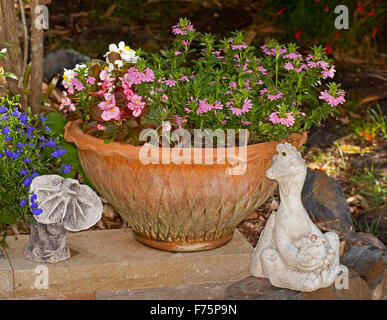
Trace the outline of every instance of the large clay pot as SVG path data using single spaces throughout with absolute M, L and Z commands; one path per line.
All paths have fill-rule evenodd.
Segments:
M 172 251 L 197 251 L 215 248 L 227 243 L 231 238 L 236 227 L 239 223 L 267 200 L 276 188 L 276 182 L 267 179 L 264 174 L 271 164 L 277 142 L 273 141 L 247 146 L 247 165 L 245 173 L 241 175 L 230 175 L 226 170 L 232 164 L 216 164 L 218 154 L 214 154 L 214 164 L 143 164 L 139 159 L 140 147 L 127 144 L 112 142 L 108 144 L 101 140 L 84 133 L 79 127 L 80 121 L 67 123 L 65 130 L 65 140 L 76 143 L 81 164 L 88 177 L 98 191 L 118 212 L 131 228 L 138 241 L 155 248 Z M 291 141 L 296 147 L 300 147 L 306 140 L 306 135 L 292 134 Z M 159 148 L 170 153 L 172 149 Z M 239 146 L 234 151 L 238 156 Z M 192 154 L 195 149 L 189 149 Z

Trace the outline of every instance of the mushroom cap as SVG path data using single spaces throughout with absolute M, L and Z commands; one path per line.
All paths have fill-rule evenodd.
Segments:
M 100 220 L 102 216 L 103 206 L 101 200 L 91 188 L 85 185 L 80 184 L 76 179 L 64 178 L 58 175 L 43 175 L 35 178 L 30 187 L 30 192 L 36 194 L 37 197 L 36 202 L 43 211 L 40 215 L 34 215 L 35 220 L 39 223 L 45 224 L 62 223 L 67 231 L 78 231 L 88 229 Z

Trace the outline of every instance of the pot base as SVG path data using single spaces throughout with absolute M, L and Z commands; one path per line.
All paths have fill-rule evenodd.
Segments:
M 178 240 L 168 242 L 166 241 L 159 241 L 142 236 L 133 232 L 134 236 L 137 241 L 150 247 L 166 251 L 177 252 L 191 252 L 204 251 L 214 249 L 222 246 L 229 242 L 232 239 L 233 233 L 227 235 L 221 238 L 213 240 L 205 241 L 195 240 L 197 241 L 176 241 Z

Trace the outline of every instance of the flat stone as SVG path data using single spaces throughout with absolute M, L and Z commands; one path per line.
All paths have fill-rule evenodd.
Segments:
M 342 288 L 337 288 L 333 285 L 327 288 L 322 288 L 312 292 L 303 292 L 286 289 L 278 288 L 271 285 L 268 279 L 262 278 L 256 278 L 252 276 L 246 278 L 229 286 L 225 291 L 225 299 L 236 300 L 371 300 L 373 297 L 373 293 L 366 283 L 366 281 L 359 276 L 356 271 L 350 269 L 348 283 L 348 289 Z
M 305 208 L 314 222 L 322 222 L 328 229 L 337 231 L 341 234 L 353 231 L 353 224 L 349 207 L 346 200 L 344 193 L 339 183 L 320 170 L 314 170 L 308 169 L 302 193 L 302 201 Z
M 341 260 L 341 263 L 352 269 L 356 270 L 361 277 L 366 280 L 370 288 L 373 289 L 380 285 L 384 279 L 384 275 L 387 268 L 387 249 L 382 249 L 372 246 L 369 245 L 365 246 L 353 246 L 344 256 Z
M 278 288 L 271 285 L 268 279 L 264 278 L 258 278 L 250 276 L 232 285 L 226 289 L 225 294 L 225 299 L 228 300 L 297 300 L 301 297 L 302 293 L 297 291 L 286 289 Z
M 386 247 L 382 241 L 374 235 L 372 234 L 360 232 L 350 232 L 343 235 L 342 240 L 345 241 L 344 253 L 348 252 L 353 246 L 362 246 L 369 245 L 382 249 L 386 249 Z
M 0 299 L 6 299 L 12 297 L 13 289 L 13 282 L 12 269 L 7 257 L 1 255 L 0 260 Z
M 220 300 L 224 299 L 224 290 L 232 283 L 211 284 L 188 285 L 169 287 L 133 290 L 110 292 L 98 292 L 96 299 L 99 300 Z
M 19 236 L 17 241 L 14 236 L 7 238 L 8 246 L 7 253 L 14 272 L 15 293 L 13 297 L 29 297 L 36 296 L 45 297 L 87 293 L 92 295 L 101 292 L 113 292 L 129 290 L 184 286 L 199 284 L 206 284 L 227 283 L 240 280 L 249 275 L 249 266 L 253 248 L 238 231 L 235 231 L 233 239 L 223 247 L 208 251 L 188 253 L 175 253 L 162 251 L 147 247 L 135 241 L 129 229 L 89 231 L 69 234 L 68 243 L 72 252 L 72 256 L 69 260 L 55 264 L 45 264 L 49 274 L 49 289 L 33 289 L 36 277 L 35 269 L 39 264 L 25 259 L 23 255 L 23 248 L 29 240 L 29 236 Z

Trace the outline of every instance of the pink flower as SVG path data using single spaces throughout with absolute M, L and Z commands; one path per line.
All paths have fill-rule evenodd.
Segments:
M 184 27 L 179 24 L 176 25 L 172 27 L 172 33 L 175 35 L 187 35 L 187 31 L 191 32 L 194 31 L 194 28 L 190 21 L 186 27 Z
M 228 121 L 226 120 L 222 120 L 221 123 L 223 125 L 227 124 Z
M 104 131 L 102 130 L 106 130 L 105 129 L 104 125 L 100 124 L 97 124 L 97 130 Z
M 73 86 L 74 86 L 77 91 L 81 91 L 85 88 L 81 81 L 80 81 L 74 77 L 74 78 L 71 79 L 71 82 Z
M 333 107 L 343 103 L 346 101 L 344 97 L 345 96 L 345 92 L 342 90 L 337 90 L 333 97 L 332 95 L 331 95 L 326 91 L 321 92 L 321 94 L 319 98 L 325 101 L 330 105 Z
M 134 66 L 130 68 L 129 68 L 127 72 L 124 76 L 124 77 L 119 79 L 123 82 L 122 83 L 125 90 L 125 87 L 131 88 L 134 84 L 140 84 L 143 82 L 153 82 L 155 78 L 153 71 L 149 68 L 145 69 L 143 72 L 139 71 L 138 67 Z
M 327 70 L 329 67 L 329 63 L 326 62 L 326 61 L 320 60 L 322 61 L 318 61 L 317 64 L 322 68 L 325 70 Z
M 188 82 L 189 80 L 187 76 L 183 75 L 179 80 L 181 81 L 185 81 Z
M 113 83 L 114 79 L 109 77 L 109 76 L 106 70 L 103 70 L 100 74 L 99 76 L 102 81 L 103 82 L 98 82 L 98 86 L 101 86 L 104 91 L 106 91 L 113 86 Z
M 180 42 L 182 43 L 180 44 L 187 46 L 189 45 L 189 41 L 188 40 L 184 40 Z
M 230 82 L 229 87 L 230 88 L 237 89 L 237 85 L 235 81 L 231 81 L 233 82 Z
M 163 132 L 167 132 L 171 130 L 172 128 L 171 124 L 168 122 L 163 122 L 162 125 L 162 130 Z
M 286 64 L 285 62 L 284 69 L 289 70 L 294 70 L 294 65 L 293 67 L 292 63 L 288 62 Z
M 167 86 L 172 87 L 174 87 L 177 83 L 177 81 L 170 79 L 169 80 L 165 80 L 164 82 Z
M 278 100 L 276 99 L 281 99 L 283 96 L 282 92 L 277 89 L 274 90 L 277 90 L 277 94 L 273 95 L 268 93 L 267 96 L 267 98 L 271 101 Z
M 133 111 L 132 112 L 134 117 L 138 117 L 142 112 L 145 107 L 145 102 L 142 102 L 142 97 L 135 94 L 130 99 L 130 100 L 128 104 L 128 108 Z
M 162 100 L 168 101 L 169 99 L 167 95 L 166 94 L 162 94 Z
M 322 71 L 322 75 L 324 79 L 329 78 L 327 77 L 333 78 L 336 71 L 334 66 L 333 66 L 328 70 L 324 70 Z
M 61 104 L 59 106 L 59 110 L 63 110 L 66 105 L 70 111 L 74 111 L 76 110 L 75 106 L 72 102 L 72 101 L 69 97 L 68 98 L 66 93 L 64 93 L 61 100 Z
M 234 50 L 242 50 L 247 48 L 248 46 L 244 44 L 239 44 L 241 45 L 231 45 L 231 48 Z
M 180 55 L 182 53 L 179 51 L 175 51 L 174 54 L 176 55 Z
M 121 115 L 120 109 L 117 107 L 113 107 L 106 110 L 104 110 L 101 116 L 101 118 L 105 121 L 115 120 L 119 120 Z
M 283 56 L 283 57 L 281 58 L 294 60 L 301 57 L 302 55 L 298 53 L 293 52 Z
M 182 116 L 184 117 L 176 115 L 175 118 L 176 123 L 178 124 L 180 130 L 182 128 L 182 124 L 185 122 L 187 122 L 186 118 L 188 117 L 186 116 Z
M 185 107 L 184 109 L 188 114 L 194 111 L 190 109 Z
M 105 93 L 104 95 L 105 101 L 100 102 L 98 105 L 99 108 L 103 110 L 108 110 L 115 107 L 116 106 L 116 102 L 115 95 L 110 93 Z
M 287 116 L 288 117 L 284 118 L 279 117 L 277 113 L 272 113 L 269 117 L 269 121 L 270 121 L 274 124 L 282 124 L 288 127 L 294 125 L 295 119 L 292 113 L 292 112 L 286 114 Z
M 91 85 L 95 84 L 96 79 L 93 77 L 89 76 L 86 81 L 86 83 L 91 84 Z
M 245 114 L 243 113 L 248 113 L 252 107 L 252 104 L 250 99 L 246 98 L 245 99 L 243 103 L 242 108 L 238 108 L 234 106 L 235 101 L 233 98 L 233 101 L 228 101 L 226 104 L 227 107 L 229 107 L 233 114 L 238 115 Z
M 244 125 L 249 126 L 250 124 L 250 122 L 246 121 L 244 121 L 240 122 Z

